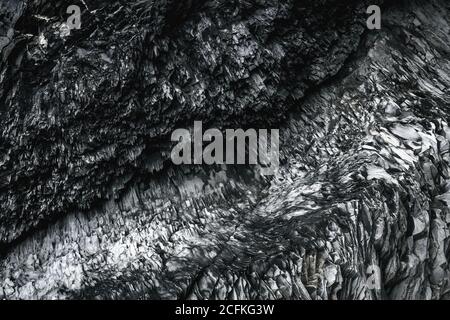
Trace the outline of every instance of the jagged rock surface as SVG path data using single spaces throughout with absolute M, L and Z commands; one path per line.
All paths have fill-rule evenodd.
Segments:
M 382 31 L 365 31 L 366 1 L 270 1 L 173 1 L 107 2 L 86 0 L 81 29 L 66 37 L 61 33 L 62 11 L 68 1 L 9 2 L 0 31 L 14 29 L 2 51 L 0 82 L 0 207 L 0 233 L 2 253 L 0 265 L 0 298 L 291 299 L 450 299 L 449 247 L 450 201 L 449 161 L 450 51 L 450 6 L 444 1 L 434 0 L 425 4 L 418 1 L 385 4 Z M 281 126 L 282 167 L 273 179 L 262 178 L 254 167 L 174 167 L 167 160 L 170 147 L 168 136 L 174 128 L 190 126 L 195 118 L 219 127 Z M 368 290 L 366 269 L 373 264 L 382 269 L 382 290 Z M 17 15 L 8 14 L 17 5 Z

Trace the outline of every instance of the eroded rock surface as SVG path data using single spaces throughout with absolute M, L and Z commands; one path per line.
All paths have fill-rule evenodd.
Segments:
M 67 35 L 63 24 L 66 1 L 12 1 L 0 19 L 0 31 L 12 29 L 3 48 L 0 75 L 0 236 L 1 240 L 0 298 L 285 299 L 450 299 L 449 249 L 450 199 L 449 163 L 450 51 L 450 6 L 443 0 L 384 3 L 382 30 L 365 30 L 366 8 L 372 1 L 262 1 L 167 1 L 85 1 L 83 5 L 82 28 Z M 213 127 L 280 127 L 282 165 L 276 177 L 260 177 L 258 168 L 239 166 L 173 166 L 169 159 L 169 136 L 174 128 L 191 126 L 194 120 L 202 120 Z M 381 290 L 367 287 L 369 266 L 381 268 Z

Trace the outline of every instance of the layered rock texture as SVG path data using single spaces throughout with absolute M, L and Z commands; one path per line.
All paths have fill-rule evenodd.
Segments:
M 156 0 L 116 1 L 2 0 L 0 11 L 0 298 L 9 299 L 382 299 L 450 299 L 450 176 L 450 4 L 444 0 L 417 1 L 261 0 Z M 170 135 L 174 129 L 191 127 L 196 119 L 214 128 L 280 128 L 281 137 L 281 167 L 274 177 L 263 177 L 256 166 L 172 165 Z M 367 7 L 374 3 L 382 7 L 382 30 L 367 30 Z M 76 3 L 82 10 L 80 30 L 68 30 L 66 8 Z M 380 280 L 374 288 L 370 270 L 380 269 Z

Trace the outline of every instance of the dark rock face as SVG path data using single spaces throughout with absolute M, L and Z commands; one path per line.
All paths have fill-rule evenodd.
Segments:
M 449 142 L 448 111 L 450 104 L 450 9 L 446 1 L 384 3 L 382 30 L 369 32 L 365 27 L 366 8 L 375 1 L 151 1 L 82 1 L 82 27 L 65 35 L 65 10 L 73 1 L 6 1 L 0 7 L 0 47 L 2 51 L 0 74 L 0 244 L 0 298 L 285 299 L 450 299 L 449 246 Z M 173 166 L 170 161 L 170 134 L 176 128 L 191 126 L 195 119 L 219 128 L 280 127 L 282 167 L 272 179 L 259 176 L 257 168 L 241 166 Z M 370 265 L 381 269 L 381 288 L 374 290 L 367 286 Z
M 306 0 L 302 5 L 289 2 L 257 1 L 231 4 L 227 1 L 187 2 L 179 9 L 177 2 L 147 1 L 131 4 L 127 1 L 108 5 L 92 1 L 83 14 L 83 28 L 67 38 L 62 37 L 58 14 L 72 2 L 58 2 L 52 6 L 30 1 L 16 23 L 16 36 L 3 55 L 11 62 L 3 67 L 4 79 L 1 94 L 5 106 L 11 106 L 2 117 L 4 155 L 8 155 L 3 165 L 6 184 L 0 200 L 4 209 L 0 222 L 3 241 L 9 242 L 41 221 L 77 209 L 87 210 L 97 201 L 113 197 L 118 186 L 140 171 L 148 175 L 149 156 L 166 160 L 160 146 L 167 144 L 167 137 L 175 128 L 192 124 L 193 119 L 217 124 L 238 126 L 256 124 L 261 125 L 276 121 L 304 94 L 305 90 L 337 72 L 352 50 L 356 49 L 362 29 L 364 11 L 362 6 L 344 7 L 338 1 L 318 3 Z M 332 7 L 333 11 L 318 15 L 314 12 L 324 12 L 326 7 Z

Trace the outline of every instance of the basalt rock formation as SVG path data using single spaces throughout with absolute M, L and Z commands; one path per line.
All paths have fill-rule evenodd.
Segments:
M 417 1 L 259 0 L 140 0 L 130 1 L 2 0 L 0 11 L 0 298 L 123 299 L 450 299 L 450 173 L 450 5 L 444 0 Z M 216 128 L 281 128 L 281 165 L 276 176 L 262 176 L 256 166 L 173 165 L 170 159 L 172 130 L 193 126 L 194 119 Z M 382 29 L 367 30 L 367 6 L 375 4 L 382 7 Z M 82 8 L 81 29 L 68 30 L 66 7 L 75 4 Z M 372 288 L 372 269 L 380 269 L 380 282 Z

